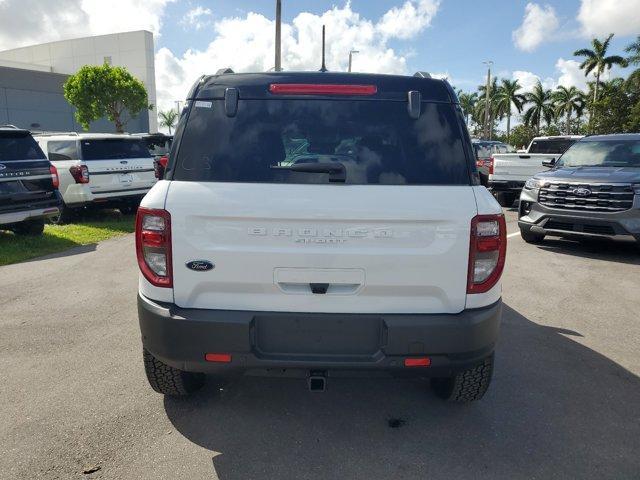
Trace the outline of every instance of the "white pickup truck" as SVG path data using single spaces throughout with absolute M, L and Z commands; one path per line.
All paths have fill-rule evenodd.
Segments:
M 526 152 L 507 154 L 494 154 L 492 158 L 487 187 L 493 192 L 501 206 L 510 207 L 519 196 L 526 181 L 537 173 L 551 168 L 556 160 L 574 143 L 582 137 L 578 135 L 570 135 L 566 136 L 557 136 L 535 137 L 531 142 Z

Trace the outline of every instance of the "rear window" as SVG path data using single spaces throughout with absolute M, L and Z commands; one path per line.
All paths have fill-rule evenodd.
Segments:
M 126 139 L 110 138 L 108 139 L 89 139 L 81 140 L 82 156 L 84 160 L 128 159 L 133 158 L 150 158 L 151 156 L 146 146 L 145 142 L 141 139 Z
M 533 140 L 527 153 L 550 154 L 562 154 L 572 145 L 577 141 L 574 139 L 541 139 L 541 140 Z
M 171 137 L 145 137 L 144 140 L 146 145 L 149 152 L 152 156 L 159 156 L 168 155 L 171 147 Z
M 236 117 L 226 117 L 223 100 L 204 102 L 192 108 L 179 147 L 173 179 L 191 181 L 284 183 L 329 183 L 329 174 L 300 172 L 273 168 L 305 163 L 343 163 L 346 173 L 346 184 L 470 184 L 469 170 L 464 151 L 461 129 L 454 105 L 448 104 L 422 103 L 422 115 L 416 120 L 409 118 L 406 102 L 347 100 L 279 100 L 240 100 Z
M 46 159 L 46 157 L 37 143 L 29 133 L 21 132 L 4 131 L 0 133 L 0 162 L 6 162 L 14 160 L 29 160 Z

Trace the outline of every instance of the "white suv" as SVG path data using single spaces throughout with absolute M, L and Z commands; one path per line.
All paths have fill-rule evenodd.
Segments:
M 138 304 L 146 372 L 152 388 L 167 395 L 187 395 L 202 385 L 205 373 L 222 376 L 234 374 L 299 375 L 307 378 L 310 390 L 323 390 L 329 376 L 359 371 L 430 377 L 436 393 L 447 400 L 465 402 L 481 398 L 489 385 L 501 313 L 501 278 L 506 252 L 505 221 L 498 203 L 479 182 L 472 146 L 455 93 L 446 81 L 419 77 L 330 73 L 225 74 L 203 77 L 191 91 L 174 140 L 166 175 L 144 198 L 137 215 L 136 240 L 140 272 Z
M 60 179 L 59 190 L 62 196 L 63 202 L 59 219 L 63 221 L 67 220 L 74 209 L 90 205 L 118 207 L 125 213 L 135 212 L 140 200 L 156 182 L 154 171 L 153 159 L 142 138 L 123 134 L 86 134 L 69 133 L 65 134 L 38 134 L 35 138 L 53 165 L 57 168 Z

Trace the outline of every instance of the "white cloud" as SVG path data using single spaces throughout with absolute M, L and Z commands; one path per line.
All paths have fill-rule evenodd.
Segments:
M 522 88 L 523 93 L 532 91 L 536 84 L 540 81 L 545 89 L 554 89 L 558 83 L 552 78 L 548 77 L 543 79 L 539 76 L 529 71 L 514 71 L 512 74 L 512 80 L 518 80 Z
M 134 30 L 145 29 L 160 34 L 161 20 L 166 4 L 174 0 L 59 0 L 54 3 L 40 0 L 2 0 L 0 4 L 0 50 L 69 38 Z
M 583 34 L 587 36 L 605 36 L 611 33 L 619 35 L 634 35 L 640 33 L 640 2 L 637 0 L 582 0 L 577 19 L 581 25 Z
M 186 12 L 180 23 L 185 29 L 189 28 L 193 28 L 199 30 L 203 28 L 209 24 L 212 14 L 212 10 L 198 5 L 197 7 L 193 8 Z
M 584 71 L 580 69 L 580 62 L 573 60 L 566 60 L 562 58 L 559 58 L 556 63 L 556 69 L 560 74 L 557 83 L 558 84 L 566 87 L 575 86 L 580 89 L 585 90 L 587 86 L 587 81 L 592 79 L 592 76 L 588 77 L 584 76 Z
M 282 23 L 282 62 L 284 70 L 318 70 L 321 65 L 321 30 L 323 24 L 327 26 L 326 37 L 326 61 L 329 71 L 347 71 L 348 51 L 354 48 L 361 52 L 354 56 L 353 70 L 364 72 L 406 73 L 407 55 L 398 53 L 387 44 L 390 38 L 406 39 L 416 35 L 429 25 L 437 8 L 438 2 L 434 0 L 408 1 L 402 7 L 389 10 L 376 22 L 364 18 L 352 9 L 349 1 L 342 7 L 333 7 L 320 15 L 304 12 L 297 15 L 291 23 Z M 249 13 L 244 16 L 225 18 L 214 23 L 215 37 L 207 47 L 201 50 L 190 50 L 181 56 L 174 55 L 169 49 L 163 48 L 156 55 L 156 80 L 158 103 L 160 109 L 173 107 L 174 101 L 184 99 L 191 85 L 200 75 L 213 73 L 220 68 L 229 67 L 238 72 L 270 70 L 274 64 L 274 22 L 261 14 Z M 409 35 L 406 30 L 394 25 L 393 19 L 401 18 L 408 11 L 414 11 L 419 19 L 419 27 L 412 26 Z
M 550 40 L 559 27 L 559 21 L 556 15 L 554 8 L 548 5 L 542 6 L 535 3 L 528 3 L 525 8 L 525 12 L 522 24 L 519 28 L 512 32 L 512 37 L 517 48 L 524 51 L 530 52 L 536 49 L 542 42 Z
M 420 0 L 417 2 L 407 1 L 400 7 L 394 7 L 386 12 L 376 26 L 377 30 L 383 35 L 389 38 L 409 39 L 431 24 L 432 20 L 435 16 L 439 7 L 440 0 Z

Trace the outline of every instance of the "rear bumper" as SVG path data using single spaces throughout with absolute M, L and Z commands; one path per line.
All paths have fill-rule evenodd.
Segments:
M 123 190 L 125 189 L 100 191 L 91 191 L 87 184 L 77 184 L 69 187 L 63 194 L 63 199 L 66 206 L 70 208 L 77 208 L 94 204 L 98 205 L 111 204 L 122 204 L 139 202 L 148 192 L 151 187 L 139 189 Z
M 58 193 L 55 197 L 44 202 L 40 202 L 36 205 L 25 205 L 23 209 L 19 209 L 10 212 L 0 213 L 0 225 L 5 225 L 19 223 L 24 221 L 50 218 L 59 214 L 60 197 Z
M 490 179 L 488 182 L 488 188 L 494 191 L 498 191 L 519 192 L 523 189 L 525 183 L 524 181 L 510 180 L 496 180 Z
M 466 310 L 458 314 L 339 314 L 267 312 L 184 309 L 171 304 L 159 303 L 138 295 L 138 311 L 143 345 L 151 354 L 175 368 L 187 371 L 213 373 L 221 375 L 251 373 L 273 374 L 273 370 L 383 371 L 398 375 L 445 376 L 474 364 L 492 353 L 497 340 L 502 309 L 501 301 L 480 309 Z M 431 367 L 404 368 L 404 358 L 430 356 Z M 232 361 L 225 364 L 205 362 L 205 353 L 226 353 L 232 355 Z
M 520 198 L 518 227 L 535 233 L 553 236 L 598 237 L 632 237 L 640 242 L 640 201 L 637 196 L 631 209 L 620 212 L 595 212 L 549 208 L 537 202 L 537 193 L 533 191 L 523 190 Z

